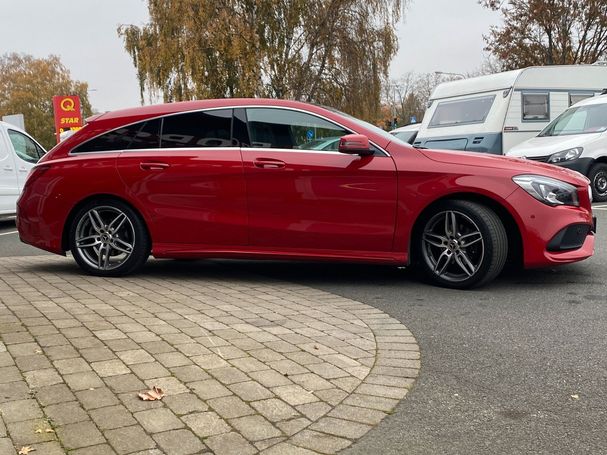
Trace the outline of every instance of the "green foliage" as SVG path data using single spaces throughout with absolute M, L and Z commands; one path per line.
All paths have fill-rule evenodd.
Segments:
M 87 94 L 88 84 L 72 80 L 68 71 L 57 56 L 50 56 L 45 59 L 37 59 L 28 55 L 12 53 L 0 56 L 0 116 L 20 113 L 24 114 L 26 130 L 48 150 L 57 143 L 55 139 L 52 99 L 53 95 L 79 95 L 84 117 L 91 115 L 91 107 Z
M 373 118 L 379 110 L 382 79 L 386 77 L 390 62 L 397 50 L 397 39 L 393 29 L 407 0 L 148 0 L 150 22 L 144 26 L 121 26 L 118 30 L 138 72 L 142 101 L 146 90 L 155 95 L 162 95 L 165 102 L 193 99 L 231 97 L 278 97 L 326 104 L 364 118 Z
M 607 1 L 603 0 L 480 0 L 481 4 L 488 8 L 501 11 L 504 19 L 504 26 L 492 27 L 490 34 L 485 37 L 488 50 L 501 61 L 505 70 L 537 65 L 570 64 L 592 63 L 607 58 Z

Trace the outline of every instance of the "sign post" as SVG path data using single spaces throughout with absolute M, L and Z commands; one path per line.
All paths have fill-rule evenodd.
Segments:
M 57 143 L 60 143 L 60 133 L 71 130 L 75 131 L 83 127 L 80 101 L 79 96 L 71 95 L 73 96 L 53 96 L 53 104 L 55 124 L 55 130 Z

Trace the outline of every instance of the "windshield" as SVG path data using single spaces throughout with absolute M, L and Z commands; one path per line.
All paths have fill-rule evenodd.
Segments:
M 411 130 L 407 131 L 402 131 L 390 133 L 392 134 L 399 139 L 410 144 L 412 141 L 415 137 L 418 131 L 414 130 Z
M 551 136 L 559 136 L 579 134 L 601 133 L 607 130 L 607 103 L 602 104 L 595 104 L 570 108 L 565 111 L 544 129 L 539 135 L 540 137 Z
M 364 128 L 368 129 L 381 136 L 389 141 L 394 141 L 395 136 L 374 125 L 333 108 L 325 106 L 322 106 L 323 108 L 343 116 L 353 121 Z

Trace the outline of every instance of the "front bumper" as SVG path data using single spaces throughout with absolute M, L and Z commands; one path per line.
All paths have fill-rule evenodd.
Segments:
M 513 207 L 519 217 L 517 221 L 520 227 L 523 246 L 523 263 L 526 268 L 544 267 L 581 261 L 590 257 L 594 254 L 595 230 L 595 223 L 588 198 L 587 188 L 578 188 L 578 193 L 581 201 L 586 201 L 579 207 L 564 206 L 552 207 L 541 203 L 519 188 L 506 200 Z M 571 241 L 571 237 L 564 237 L 566 232 L 573 225 L 581 228 L 580 234 L 575 229 L 576 238 Z
M 592 158 L 580 158 L 568 162 L 560 163 L 555 164 L 578 172 L 584 175 L 584 176 L 588 176 L 590 169 L 594 163 L 595 160 Z

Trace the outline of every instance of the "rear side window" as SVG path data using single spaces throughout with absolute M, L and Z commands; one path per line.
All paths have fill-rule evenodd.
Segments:
M 595 94 L 592 92 L 571 92 L 573 93 L 569 93 L 569 106 L 570 106 L 577 103 L 578 102 L 588 98 L 592 98 Z
M 126 150 L 130 148 L 159 148 L 159 136 L 160 120 L 156 119 L 148 121 L 141 122 L 116 129 L 101 135 L 80 145 L 71 151 L 73 153 L 86 153 L 108 151 L 115 151 Z
M 337 150 L 340 137 L 349 133 L 346 130 L 328 121 L 310 114 L 290 110 L 267 108 L 251 108 L 247 110 L 250 139 L 252 147 L 267 148 L 298 149 L 325 151 L 332 151 Z
M 484 123 L 495 99 L 495 95 L 491 95 L 476 98 L 443 102 L 439 103 L 429 123 L 430 128 L 454 126 L 464 124 Z
M 522 93 L 522 121 L 548 121 L 550 118 L 550 112 L 549 93 Z
M 211 147 L 230 147 L 235 146 L 231 140 L 232 118 L 232 109 L 223 109 L 200 112 L 192 112 L 165 117 L 163 121 L 161 140 L 161 148 L 188 148 Z
M 43 156 L 44 152 L 31 138 L 19 132 L 12 130 L 8 130 L 9 137 L 13 147 L 18 157 L 27 162 L 35 163 Z

